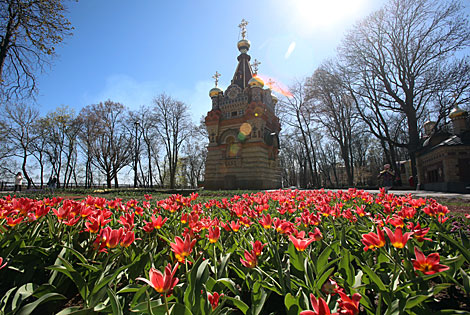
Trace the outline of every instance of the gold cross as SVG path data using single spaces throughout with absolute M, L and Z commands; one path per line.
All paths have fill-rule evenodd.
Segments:
M 251 65 L 253 68 L 254 74 L 256 75 L 258 71 L 258 66 L 262 63 L 260 62 L 256 59 L 255 59 L 253 63 Z
M 248 21 L 247 21 L 244 19 L 242 19 L 242 20 L 238 27 L 240 28 L 242 36 L 242 39 L 245 39 L 246 35 L 246 26 L 248 25 Z
M 220 74 L 216 71 L 216 73 L 211 77 L 215 79 L 215 85 L 217 88 L 218 84 L 218 78 L 222 75 Z
M 270 78 L 269 79 L 267 83 L 267 85 L 271 88 L 273 88 L 274 87 L 276 82 L 274 81 Z

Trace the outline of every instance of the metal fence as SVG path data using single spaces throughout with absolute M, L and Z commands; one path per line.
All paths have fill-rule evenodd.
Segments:
M 86 186 L 85 183 L 71 183 L 66 185 L 62 185 L 59 187 L 53 187 L 56 189 L 75 189 L 73 188 L 81 189 L 79 188 L 86 189 L 104 189 L 108 188 L 106 183 L 99 184 L 95 184 Z M 5 181 L 0 181 L 0 191 L 13 191 L 15 187 L 15 184 L 12 180 L 11 182 Z M 28 190 L 41 190 L 49 188 L 46 182 L 42 185 L 34 183 L 36 184 L 31 186 Z M 120 184 L 116 187 L 113 183 L 111 187 L 112 188 L 135 188 L 133 184 Z M 27 190 L 27 183 L 22 184 L 22 190 Z

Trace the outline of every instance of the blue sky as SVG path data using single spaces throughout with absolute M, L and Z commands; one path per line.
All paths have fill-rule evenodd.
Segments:
M 82 107 L 109 99 L 120 102 L 132 109 L 136 109 L 141 105 L 150 104 L 154 96 L 164 92 L 188 104 L 196 121 L 211 108 L 208 92 L 214 85 L 212 77 L 216 70 L 222 74 L 219 85 L 223 88 L 228 86 L 236 68 L 238 51 L 236 45 L 239 38 L 239 24 L 243 17 L 250 22 L 247 28 L 247 37 L 251 42 L 250 55 L 261 62 L 259 72 L 274 78 L 288 86 L 292 81 L 312 74 L 322 61 L 335 55 L 335 51 L 345 32 L 355 21 L 377 9 L 383 4 L 384 0 L 320 0 L 222 1 L 90 0 L 69 3 L 69 18 L 75 29 L 73 33 L 57 50 L 58 56 L 50 69 L 39 77 L 39 94 L 36 101 L 44 114 L 66 104 L 78 112 Z

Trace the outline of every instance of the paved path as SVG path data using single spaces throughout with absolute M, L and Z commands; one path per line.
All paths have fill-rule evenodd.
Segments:
M 432 191 L 416 190 L 390 190 L 389 193 L 392 193 L 396 195 L 402 195 L 411 194 L 415 197 L 422 198 L 455 198 L 468 200 L 470 204 L 470 194 L 453 193 L 445 192 Z M 372 194 L 378 194 L 380 190 L 364 190 Z M 330 189 L 333 191 L 337 191 L 341 189 L 339 189 Z M 346 190 L 348 189 L 342 189 L 344 190 L 342 191 Z

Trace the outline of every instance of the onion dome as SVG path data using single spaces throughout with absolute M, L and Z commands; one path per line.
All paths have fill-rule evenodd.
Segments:
M 241 53 L 245 53 L 249 50 L 250 46 L 250 41 L 245 39 L 243 39 L 239 41 L 237 45 L 238 48 Z
M 248 81 L 248 85 L 251 87 L 258 87 L 263 88 L 264 86 L 264 82 L 260 77 L 254 76 Z
M 449 115 L 449 116 L 451 119 L 466 115 L 467 113 L 466 111 L 461 109 L 456 105 L 452 110 Z
M 271 94 L 272 100 L 272 101 L 274 105 L 277 104 L 278 100 L 278 98 L 273 94 Z
M 220 88 L 216 87 L 212 88 L 209 92 L 209 96 L 212 97 L 210 98 L 218 96 L 219 94 L 223 92 Z

